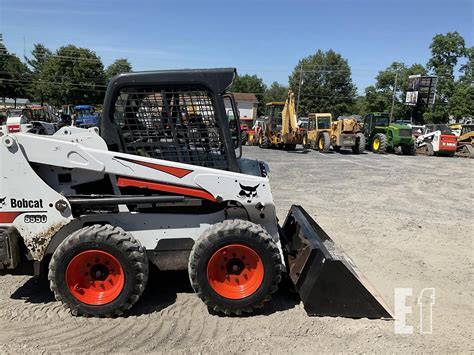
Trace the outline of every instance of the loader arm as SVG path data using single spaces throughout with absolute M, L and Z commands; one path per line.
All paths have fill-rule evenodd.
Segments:
M 294 94 L 292 91 L 288 91 L 288 96 L 285 102 L 285 105 L 282 112 L 282 134 L 284 135 L 296 132 L 298 128 L 295 107 L 295 103 Z

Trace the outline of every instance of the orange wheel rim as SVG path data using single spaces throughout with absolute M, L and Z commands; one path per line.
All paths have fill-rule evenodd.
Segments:
M 69 290 L 74 297 L 81 302 L 90 305 L 103 305 L 111 302 L 117 298 L 123 290 L 125 281 L 125 277 L 122 266 L 114 256 L 104 251 L 98 250 L 89 250 L 80 253 L 73 258 L 69 263 L 66 270 L 66 284 Z
M 233 244 L 221 248 L 212 255 L 207 266 L 207 273 L 208 281 L 212 289 L 220 296 L 230 299 L 242 299 L 250 296 L 256 292 L 262 284 L 264 276 L 264 268 L 263 263 L 259 255 L 251 248 L 241 244 Z

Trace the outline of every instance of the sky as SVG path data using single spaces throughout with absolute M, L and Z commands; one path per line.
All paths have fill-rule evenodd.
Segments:
M 236 67 L 240 74 L 257 74 L 268 86 L 274 81 L 287 85 L 288 78 L 299 59 L 315 53 L 319 49 L 326 50 L 333 49 L 347 59 L 352 70 L 352 78 L 360 93 L 369 85 L 374 84 L 377 73 L 396 60 L 410 65 L 416 63 L 426 64 L 430 56 L 429 46 L 433 35 L 457 30 L 465 39 L 468 46 L 472 46 L 474 37 L 474 0 L 286 0 L 242 0 L 238 1 L 192 0 L 147 1 L 143 0 L 0 0 L 0 29 L 7 49 L 22 58 L 31 51 L 34 43 L 42 43 L 54 50 L 63 45 L 72 44 L 94 50 L 107 66 L 117 58 L 128 58 L 135 71 L 180 68 Z

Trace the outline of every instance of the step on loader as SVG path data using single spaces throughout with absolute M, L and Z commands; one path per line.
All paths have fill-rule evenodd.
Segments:
M 115 316 L 127 311 L 137 302 L 146 287 L 150 263 L 160 270 L 188 270 L 191 285 L 197 294 L 212 311 L 237 315 L 259 309 L 278 288 L 283 277 L 288 276 L 299 293 L 308 314 L 372 318 L 391 317 L 387 307 L 348 258 L 301 207 L 293 206 L 283 226 L 278 225 L 266 163 L 241 157 L 239 116 L 232 95 L 227 93 L 236 74 L 235 69 L 210 69 L 206 70 L 179 70 L 121 74 L 111 79 L 107 89 L 100 128 L 63 127 L 51 136 L 28 133 L 29 124 L 14 125 L 9 121 L 2 128 L 0 140 L 0 267 L 3 273 L 18 272 L 30 264 L 35 275 L 46 271 L 54 296 L 76 315 L 95 316 Z M 232 107 L 233 115 L 226 115 L 226 107 Z

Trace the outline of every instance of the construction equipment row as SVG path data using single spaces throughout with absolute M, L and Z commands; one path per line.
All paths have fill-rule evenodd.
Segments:
M 390 114 L 378 112 L 364 114 L 361 123 L 353 118 L 334 120 L 331 113 L 310 113 L 306 119 L 297 119 L 294 94 L 289 90 L 286 102 L 270 102 L 266 104 L 266 114 L 263 119 L 257 120 L 253 127 L 248 124 L 244 133 L 245 139 L 250 145 L 258 145 L 262 148 L 276 148 L 290 150 L 295 149 L 297 145 L 301 145 L 305 148 L 314 149 L 324 153 L 346 149 L 351 149 L 353 153 L 358 154 L 367 149 L 375 153 L 398 152 L 404 155 L 412 155 L 419 154 L 433 156 L 433 155 L 458 156 L 474 158 L 474 138 L 473 125 L 453 125 L 459 129 L 455 130 L 442 124 L 428 124 L 415 129 L 411 125 L 399 122 L 391 122 Z

